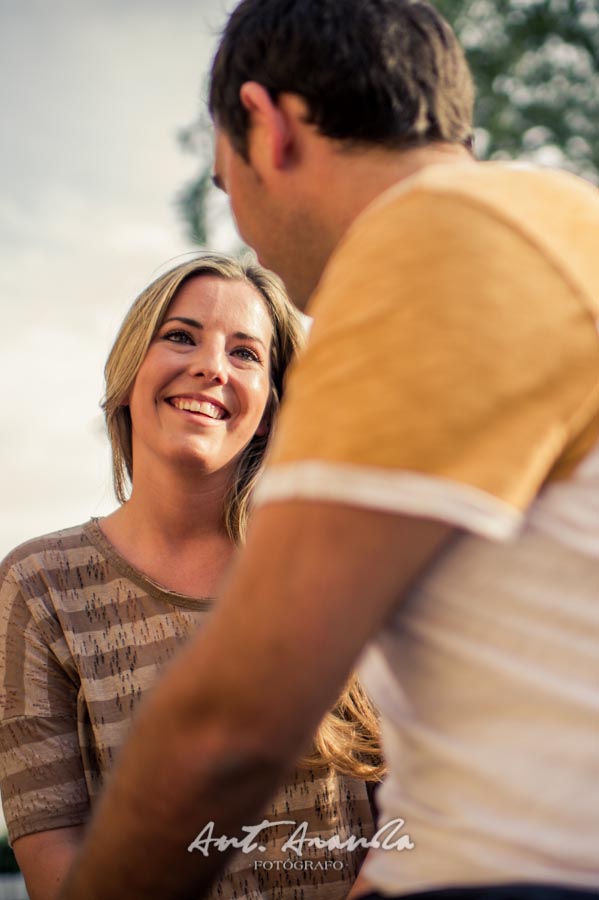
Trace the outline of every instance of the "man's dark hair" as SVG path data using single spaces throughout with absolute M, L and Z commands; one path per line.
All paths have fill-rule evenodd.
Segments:
M 237 152 L 247 158 L 248 117 L 238 95 L 244 81 L 256 81 L 268 90 L 274 101 L 282 91 L 299 95 L 307 102 L 310 120 L 324 136 L 350 144 L 374 144 L 396 149 L 420 146 L 437 140 L 468 145 L 472 134 L 473 81 L 456 35 L 435 8 L 423 0 L 242 0 L 228 21 L 212 66 L 209 100 L 210 113 L 229 138 Z

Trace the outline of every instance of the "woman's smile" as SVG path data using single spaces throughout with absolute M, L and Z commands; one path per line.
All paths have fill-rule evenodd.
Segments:
M 169 397 L 165 402 L 178 410 L 192 413 L 192 415 L 219 421 L 230 417 L 230 415 L 225 407 L 216 401 L 204 398 L 185 396 L 179 396 L 175 397 Z

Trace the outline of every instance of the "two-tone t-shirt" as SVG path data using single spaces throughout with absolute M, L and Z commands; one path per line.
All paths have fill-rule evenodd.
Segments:
M 599 191 L 571 175 L 524 167 L 469 163 L 430 167 L 386 192 L 355 221 L 330 261 L 308 311 L 315 321 L 306 353 L 291 376 L 271 460 L 258 492 L 259 505 L 303 498 L 443 520 L 461 530 L 458 539 L 402 603 L 365 658 L 366 683 L 381 708 L 389 776 L 379 795 L 384 820 L 404 819 L 414 850 L 374 852 L 365 874 L 382 893 L 396 894 L 451 885 L 530 881 L 597 887 L 599 876 Z

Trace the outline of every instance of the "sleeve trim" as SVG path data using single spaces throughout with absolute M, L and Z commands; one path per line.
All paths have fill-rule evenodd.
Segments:
M 90 817 L 90 804 L 81 802 L 75 805 L 72 811 L 64 810 L 48 814 L 44 812 L 16 819 L 12 821 L 7 820 L 6 824 L 10 845 L 19 838 L 30 834 L 43 832 L 61 828 L 82 825 L 86 824 Z
M 300 499 L 329 501 L 372 508 L 393 513 L 438 519 L 490 539 L 507 540 L 519 530 L 524 518 L 522 512 L 515 507 L 473 486 L 419 473 L 362 466 L 308 460 L 277 465 L 266 470 L 257 488 L 254 498 L 254 506 L 260 506 L 268 503 Z

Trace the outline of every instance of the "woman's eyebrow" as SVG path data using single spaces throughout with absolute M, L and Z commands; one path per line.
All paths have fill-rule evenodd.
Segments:
M 246 341 L 255 342 L 259 344 L 263 347 L 265 351 L 267 350 L 266 346 L 262 340 L 256 336 L 251 335 L 243 332 L 236 332 L 233 336 L 238 339 Z
M 185 317 L 174 316 L 176 317 L 170 317 L 164 320 L 163 325 L 169 322 L 178 321 L 188 325 L 199 329 L 203 329 L 203 325 L 196 320 Z

